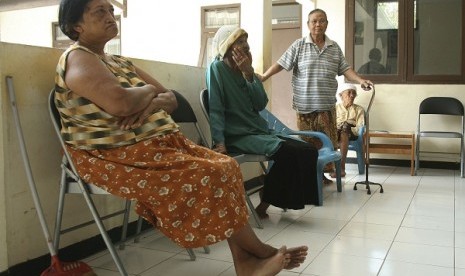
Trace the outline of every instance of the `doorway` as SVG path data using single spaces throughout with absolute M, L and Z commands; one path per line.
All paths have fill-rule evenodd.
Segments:
M 272 40 L 272 63 L 276 62 L 294 41 L 301 37 L 302 32 L 301 27 L 301 5 L 295 2 L 288 2 L 290 3 L 273 4 L 273 8 L 272 13 L 273 17 Z M 285 69 L 271 78 L 272 84 L 271 108 L 273 113 L 284 123 L 289 127 L 295 129 L 297 128 L 295 111 L 292 108 L 292 96 L 293 94 L 291 82 L 292 78 L 292 71 L 288 72 Z

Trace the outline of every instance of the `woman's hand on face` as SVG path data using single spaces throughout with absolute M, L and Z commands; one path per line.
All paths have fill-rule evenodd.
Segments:
M 248 75 L 253 75 L 254 71 L 252 65 L 251 67 L 252 61 L 252 57 L 250 51 L 245 51 L 241 48 L 237 47 L 232 49 L 232 57 L 240 71 L 245 74 Z

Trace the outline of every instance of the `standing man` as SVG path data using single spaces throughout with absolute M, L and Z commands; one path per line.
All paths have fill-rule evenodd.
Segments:
M 295 41 L 286 51 L 277 62 L 270 67 L 260 78 L 263 82 L 283 69 L 288 71 L 293 70 L 292 84 L 293 88 L 293 108 L 297 113 L 297 125 L 300 130 L 310 130 L 323 132 L 329 136 L 335 147 L 337 147 L 336 114 L 335 105 L 336 101 L 335 94 L 337 90 L 337 83 L 336 76 L 344 75 L 350 81 L 359 83 L 363 89 L 367 90 L 374 84 L 370 81 L 363 79 L 353 70 L 347 62 L 339 45 L 325 34 L 328 24 L 326 12 L 320 9 L 315 9 L 309 13 L 307 24 L 310 31 L 309 35 Z M 318 150 L 322 145 L 318 139 L 305 138 L 306 141 L 315 145 Z M 324 177 L 326 184 L 332 181 Z M 327 168 L 328 172 L 334 168 Z

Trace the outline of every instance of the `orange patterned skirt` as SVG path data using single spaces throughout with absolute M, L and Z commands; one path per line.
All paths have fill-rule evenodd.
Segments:
M 115 195 L 136 201 L 135 211 L 177 244 L 185 248 L 193 248 L 206 246 L 228 238 L 236 231 L 240 230 L 247 222 L 248 216 L 243 185 L 242 175 L 239 166 L 235 160 L 227 156 L 197 145 L 183 136 L 180 131 L 169 135 L 157 136 L 131 145 L 112 149 L 94 150 L 82 150 L 68 146 L 68 150 L 78 170 L 79 175 L 86 181 L 94 184 Z

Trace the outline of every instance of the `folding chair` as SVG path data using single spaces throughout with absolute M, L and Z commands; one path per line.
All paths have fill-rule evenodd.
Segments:
M 319 206 L 323 206 L 323 178 L 324 168 L 327 163 L 335 162 L 336 174 L 337 191 L 342 193 L 341 174 L 341 160 L 342 156 L 340 152 L 334 149 L 333 145 L 328 136 L 322 132 L 308 131 L 301 131 L 293 130 L 284 125 L 281 121 L 270 112 L 266 108 L 259 113 L 268 123 L 268 127 L 276 131 L 287 135 L 296 136 L 305 136 L 317 138 L 321 140 L 323 145 L 321 149 L 319 149 L 319 154 L 317 164 L 317 179 L 319 198 Z
M 260 165 L 264 173 L 268 172 L 268 168 L 265 164 L 266 161 L 272 162 L 265 155 L 247 154 L 230 154 L 231 158 L 232 157 L 240 164 L 252 162 L 259 162 Z M 257 213 L 253 204 L 250 198 L 250 196 L 259 191 L 263 189 L 263 184 L 255 185 L 249 188 L 244 182 L 244 186 L 246 193 L 246 200 L 251 213 L 256 223 L 258 228 L 263 229 L 263 225 L 260 218 Z M 207 89 L 203 89 L 200 93 L 200 101 L 202 110 L 208 122 L 209 120 L 209 98 Z
M 464 160 L 465 156 L 464 151 L 464 133 L 465 129 L 464 114 L 464 107 L 461 101 L 455 98 L 449 97 L 429 97 L 422 101 L 419 107 L 419 113 L 416 136 L 415 163 L 415 176 L 420 166 L 420 141 L 424 138 L 453 138 L 460 139 L 460 167 L 461 177 L 464 178 Z M 438 118 L 442 118 L 454 116 L 461 119 L 460 126 L 457 126 L 457 131 L 445 131 L 437 130 L 437 128 L 431 128 L 427 129 L 424 125 L 422 119 L 427 115 L 434 115 Z
M 81 228 L 89 225 L 95 223 L 110 253 L 117 268 L 121 275 L 128 275 L 118 255 L 103 223 L 103 220 L 123 214 L 122 235 L 120 248 L 123 249 L 126 238 L 131 202 L 130 200 L 126 200 L 124 208 L 104 216 L 101 216 L 97 210 L 91 195 L 110 195 L 109 193 L 98 187 L 90 183 L 84 182 L 79 176 L 75 166 L 67 151 L 64 140 L 61 135 L 61 121 L 60 116 L 54 102 L 55 97 L 53 88 L 49 95 L 49 111 L 51 120 L 56 133 L 63 150 L 63 154 L 61 166 L 62 171 L 61 176 L 57 211 L 55 224 L 54 243 L 54 247 L 58 249 L 61 235 Z M 65 196 L 67 194 L 82 194 L 94 220 L 89 221 L 70 227 L 66 229 L 62 229 L 62 224 Z

